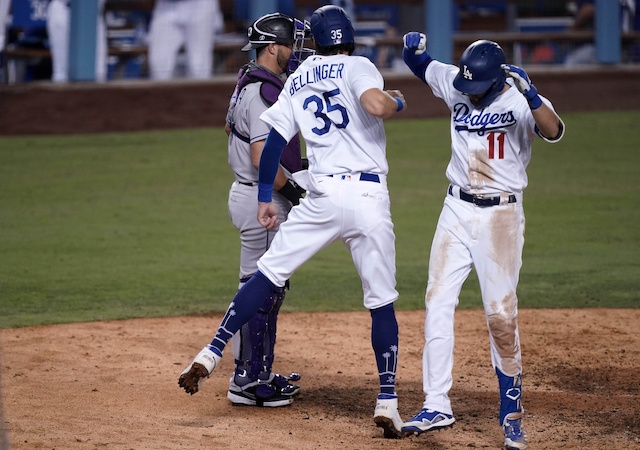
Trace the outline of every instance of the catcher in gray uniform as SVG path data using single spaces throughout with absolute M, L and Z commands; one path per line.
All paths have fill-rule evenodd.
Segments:
M 240 69 L 237 84 L 231 99 L 225 126 L 228 137 L 228 162 L 235 175 L 235 180 L 230 188 L 228 206 L 231 220 L 240 233 L 241 245 L 239 289 L 257 270 L 257 262 L 269 246 L 278 229 L 268 230 L 257 221 L 258 168 L 264 143 L 270 130 L 267 124 L 259 119 L 260 115 L 275 102 L 284 85 L 283 78 L 294 70 L 311 51 L 303 48 L 304 41 L 310 38 L 309 26 L 300 20 L 276 12 L 257 19 L 248 30 L 249 42 L 242 51 L 256 50 L 256 59 Z M 272 372 L 277 316 L 285 295 L 285 288 L 264 303 L 258 313 L 234 335 L 232 343 L 235 365 L 227 396 L 234 405 L 276 407 L 290 405 L 301 388 L 291 382 L 301 378 L 295 372 L 286 377 Z M 304 168 L 299 139 L 294 139 L 283 152 L 274 187 L 273 201 L 277 203 L 280 213 L 280 223 L 284 222 L 291 208 L 298 204 L 303 192 L 291 179 L 291 174 Z

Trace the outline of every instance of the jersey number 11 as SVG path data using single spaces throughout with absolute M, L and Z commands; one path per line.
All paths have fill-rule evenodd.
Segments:
M 495 151 L 496 143 L 497 141 L 498 153 L 498 159 L 504 159 L 504 149 L 505 133 L 490 132 L 487 136 L 487 139 L 489 143 L 489 147 L 488 154 L 489 159 L 495 159 Z

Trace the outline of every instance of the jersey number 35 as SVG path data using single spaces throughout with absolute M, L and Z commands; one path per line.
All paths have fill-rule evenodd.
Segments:
M 313 133 L 321 136 L 328 133 L 332 124 L 339 128 L 345 128 L 349 123 L 349 119 L 346 108 L 339 104 L 331 104 L 331 98 L 340 94 L 340 89 L 335 89 L 331 91 L 323 93 L 321 99 L 318 95 L 313 95 L 306 98 L 304 102 L 303 107 L 305 110 L 309 108 L 311 104 L 315 104 L 316 106 L 314 113 L 315 117 L 323 121 L 324 126 L 322 128 L 316 127 L 312 128 Z M 329 118 L 328 114 L 335 111 L 340 111 L 342 118 L 342 120 L 339 124 Z

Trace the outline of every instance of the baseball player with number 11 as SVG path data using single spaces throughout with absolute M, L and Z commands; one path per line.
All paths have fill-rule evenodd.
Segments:
M 507 64 L 503 50 L 495 42 L 483 40 L 472 43 L 462 54 L 458 67 L 433 60 L 427 52 L 427 38 L 423 33 L 411 32 L 404 36 L 403 58 L 413 73 L 431 88 L 435 96 L 443 99 L 451 111 L 451 160 L 446 171 L 449 184 L 431 248 L 426 296 L 425 343 L 423 355 L 423 386 L 425 394 L 423 409 L 401 427 L 403 432 L 416 434 L 453 425 L 455 421 L 448 393 L 453 384 L 454 314 L 462 284 L 474 266 L 478 276 L 488 328 L 492 363 L 497 376 L 500 394 L 499 424 L 504 431 L 506 449 L 526 449 L 528 442 L 522 424 L 522 361 L 517 320 L 518 304 L 516 293 L 524 241 L 523 191 L 527 184 L 526 168 L 531 158 L 531 144 L 536 135 L 548 142 L 557 142 L 563 135 L 564 125 L 548 100 L 540 95 L 522 68 Z
M 367 58 L 352 55 L 355 48 L 355 33 L 350 20 L 342 8 L 329 5 L 315 10 L 310 19 L 311 32 L 316 44 L 316 55 L 308 57 L 287 80 L 275 104 L 262 114 L 261 118 L 272 126 L 261 156 L 258 180 L 258 221 L 269 230 L 278 225 L 278 208 L 272 200 L 274 181 L 284 145 L 300 132 L 306 143 L 310 169 L 297 172 L 292 176 L 308 192 L 298 205 L 293 207 L 265 254 L 258 260 L 258 271 L 241 288 L 230 305 L 214 338 L 195 358 L 179 377 L 179 385 L 192 395 L 220 362 L 224 348 L 233 334 L 256 313 L 265 300 L 277 293 L 296 270 L 318 252 L 334 241 L 342 241 L 349 250 L 362 282 L 365 306 L 371 313 L 371 337 L 378 373 L 379 388 L 373 420 L 387 438 L 401 437 L 402 421 L 398 412 L 398 400 L 395 390 L 395 379 L 398 357 L 398 326 L 393 305 L 399 294 L 395 288 L 395 239 L 386 180 L 388 165 L 386 158 L 386 141 L 383 120 L 404 109 L 406 104 L 400 91 L 383 91 L 383 77 Z

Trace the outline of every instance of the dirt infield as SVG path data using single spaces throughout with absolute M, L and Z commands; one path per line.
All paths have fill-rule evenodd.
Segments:
M 223 126 L 230 94 L 235 84 L 235 77 L 220 77 L 206 82 L 176 82 L 154 83 L 148 81 L 132 82 L 114 82 L 102 85 L 88 84 L 53 85 L 49 83 L 9 86 L 0 86 L 0 135 L 62 134 L 119 131 L 157 130 L 177 128 L 218 127 Z M 627 68 L 604 68 L 576 71 L 546 69 L 542 70 L 530 69 L 530 75 L 540 92 L 552 100 L 559 114 L 578 111 L 602 111 L 640 109 L 640 67 Z M 401 89 L 408 101 L 408 108 L 398 118 L 446 117 L 449 112 L 441 100 L 435 98 L 427 87 L 413 75 L 385 74 L 387 89 Z
M 209 341 L 222 316 L 116 321 L 0 330 L 2 349 L 2 387 L 6 425 L 12 450 L 53 449 L 184 449 L 207 448 L 230 449 L 422 449 L 501 448 L 504 441 L 497 423 L 498 398 L 496 377 L 491 368 L 486 327 L 482 310 L 458 310 L 456 317 L 456 354 L 452 398 L 457 424 L 451 429 L 398 440 L 385 440 L 371 419 L 378 385 L 369 336 L 370 317 L 366 311 L 350 313 L 281 313 L 275 368 L 282 372 L 301 371 L 302 392 L 291 407 L 274 409 L 231 406 L 225 397 L 233 362 L 229 353 L 198 394 L 190 397 L 176 385 L 179 374 L 201 347 Z M 525 424 L 533 449 L 640 449 L 640 336 L 637 331 L 640 310 L 544 310 L 524 309 L 519 313 L 523 347 Z M 421 364 L 423 312 L 398 312 L 400 328 L 400 362 L 397 374 L 401 416 L 406 419 L 422 407 Z

